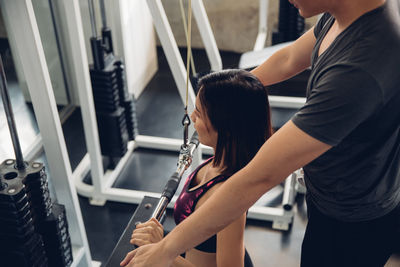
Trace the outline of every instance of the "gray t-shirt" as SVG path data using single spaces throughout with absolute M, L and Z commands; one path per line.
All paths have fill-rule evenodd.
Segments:
M 322 213 L 343 221 L 361 221 L 373 219 L 388 214 L 400 201 L 400 24 L 397 10 L 392 8 L 389 0 L 384 5 L 360 17 L 339 35 L 325 52 L 318 57 L 318 52 L 321 42 L 334 21 L 332 16 L 325 14 L 316 25 L 314 33 L 317 39 L 312 55 L 312 69 L 307 89 L 307 102 L 292 119 L 294 124 L 309 135 L 334 147 L 304 167 L 308 197 Z

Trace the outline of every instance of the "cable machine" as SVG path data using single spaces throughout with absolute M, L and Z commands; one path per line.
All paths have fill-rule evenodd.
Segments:
M 59 266 L 63 267 L 70 266 L 73 261 L 72 249 L 64 205 L 53 202 L 50 197 L 46 172 L 42 163 L 24 161 L 17 131 L 10 99 L 8 92 L 6 78 L 1 57 L 0 58 L 0 92 L 2 99 L 16 158 L 16 160 L 10 159 L 5 160 L 0 166 L 0 248 L 2 252 L 2 263 L 8 266 L 33 267 Z
M 149 192 L 112 188 L 112 185 L 135 148 L 141 147 L 144 148 L 157 149 L 180 152 L 181 140 L 177 139 L 140 135 L 140 133 L 135 136 L 135 141 L 128 143 L 128 151 L 120 160 L 113 171 L 108 171 L 103 175 L 100 170 L 102 169 L 102 163 L 98 161 L 98 157 L 95 152 L 90 153 L 83 159 L 74 172 L 74 179 L 78 193 L 89 198 L 91 203 L 97 205 L 104 205 L 105 201 L 108 200 L 138 204 L 145 195 L 156 197 L 160 194 Z M 147 3 L 156 29 L 176 83 L 182 100 L 186 104 L 188 113 L 194 109 L 195 95 L 191 83 L 186 84 L 187 73 L 164 10 L 160 0 L 148 0 Z M 193 4 L 193 13 L 198 25 L 200 25 L 200 33 L 204 42 L 212 70 L 222 70 L 222 65 L 221 60 L 202 1 L 196 0 Z M 195 165 L 199 165 L 202 151 L 211 154 L 213 149 L 201 145 L 193 158 Z M 93 166 L 97 171 L 91 172 L 93 185 L 88 185 L 82 182 L 82 180 Z M 192 126 L 187 125 L 186 140 L 189 135 L 194 132 Z M 91 130 L 89 125 L 84 121 L 85 132 Z M 86 102 L 85 96 L 79 97 Z M 86 104 L 81 102 L 81 106 Z M 93 157 L 97 161 L 92 161 Z M 89 144 L 87 136 L 86 141 Z
M 36 119 L 38 124 L 51 175 L 51 180 L 58 202 L 65 206 L 73 257 L 72 266 L 98 266 L 100 264 L 92 261 L 76 192 L 72 182 L 72 173 L 59 117 L 45 57 L 33 8 L 31 1 L 14 1 L 0 0 L 1 9 L 6 28 L 13 47 L 13 55 L 18 58 L 23 70 L 31 97 Z M 65 9 L 67 15 L 67 21 L 75 16 L 79 10 L 78 2 L 74 1 L 61 1 Z M 80 32 L 71 36 L 71 40 L 74 53 L 82 53 L 74 44 L 79 41 Z M 81 72 L 80 65 L 75 65 L 74 71 Z M 79 92 L 84 91 L 86 87 L 81 85 Z M 73 27 L 69 27 L 68 30 L 73 32 Z M 92 104 L 82 108 L 90 108 L 93 103 Z
M 53 181 L 56 190 L 61 192 L 58 197 L 60 202 L 66 205 L 71 239 L 74 264 L 81 266 L 92 266 L 92 262 L 76 195 L 75 189 L 72 185 L 72 176 L 78 186 L 83 174 L 90 167 L 94 185 L 90 186 L 82 183 L 82 187 L 77 186 L 77 190 L 91 198 L 91 203 L 103 204 L 105 200 L 112 200 L 130 203 L 139 203 L 145 195 L 158 198 L 159 194 L 148 192 L 133 192 L 129 190 L 117 189 L 110 187 L 129 156 L 135 145 L 145 146 L 144 138 L 128 143 L 128 153 L 120 160 L 113 172 L 103 175 L 103 172 L 92 90 L 90 83 L 86 51 L 84 43 L 80 11 L 77 0 L 60 2 L 66 25 L 69 45 L 71 49 L 71 59 L 76 80 L 74 81 L 80 90 L 78 90 L 85 131 L 85 137 L 89 153 L 81 163 L 80 168 L 72 174 L 57 112 L 52 91 L 47 68 L 31 4 L 27 1 L 11 1 L 0 0 L 3 11 L 7 13 L 7 28 L 18 45 L 16 49 L 17 55 L 21 57 L 22 66 L 27 75 L 27 80 L 34 107 L 50 167 L 52 173 L 57 174 Z M 177 56 L 179 52 L 175 43 L 168 23 L 165 24 L 166 17 L 163 11 L 157 27 L 160 35 L 164 34 L 162 41 L 164 49 L 169 46 L 169 57 L 172 62 L 179 62 L 175 65 L 174 78 L 182 84 L 182 68 L 176 68 L 184 65 Z M 251 207 L 249 215 L 259 219 L 276 220 L 278 225 L 283 225 L 291 222 L 291 214 L 281 210 L 273 212 L 266 207 Z M 148 147 L 162 146 L 166 149 L 179 150 L 179 140 L 166 139 L 148 143 Z M 147 0 L 150 7 L 152 2 L 153 17 L 163 10 L 160 1 Z M 189 105 L 191 100 L 191 90 L 189 86 Z M 195 0 L 194 7 L 201 2 Z M 27 49 L 26 43 L 32 43 Z M 24 32 L 20 31 L 22 25 Z M 177 87 L 181 91 L 182 86 Z
M 176 171 L 172 175 L 166 185 L 160 198 L 157 198 L 145 196 L 133 215 L 108 260 L 105 267 L 117 266 L 125 256 L 125 255 L 136 247 L 129 242 L 133 231 L 138 223 L 145 222 L 152 218 L 156 219 L 162 223 L 164 218 L 166 209 L 177 189 L 184 172 L 188 168 L 192 161 L 194 151 L 199 146 L 198 134 L 195 132 L 188 143 L 188 127 L 190 123 L 190 119 L 187 113 L 187 100 L 189 84 L 189 72 L 191 61 L 191 0 L 189 0 L 188 5 L 187 42 L 187 62 L 186 67 L 187 71 L 186 82 L 186 102 L 182 124 L 184 129 L 183 142 L 181 148 Z M 296 183 L 301 174 L 300 170 L 287 177 L 285 184 L 283 198 L 283 212 L 291 213 L 292 208 L 295 201 L 296 191 Z M 278 223 L 274 221 L 274 228 L 286 229 L 285 223 Z
M 138 223 L 147 221 L 151 218 L 155 218 L 162 222 L 164 217 L 166 208 L 174 195 L 179 184 L 184 171 L 188 168 L 192 160 L 193 153 L 199 143 L 197 133 L 194 133 L 188 144 L 188 127 L 190 120 L 187 114 L 187 98 L 186 98 L 185 113 L 182 122 L 184 129 L 184 135 L 176 171 L 168 181 L 160 198 L 157 198 L 145 196 L 133 215 L 118 242 L 107 262 L 105 267 L 117 266 L 127 253 L 136 248 L 129 241 L 132 233 Z M 290 214 L 287 218 L 291 219 L 293 205 L 295 201 L 297 180 L 302 174 L 301 169 L 288 177 L 285 182 L 282 205 L 283 207 L 282 212 Z M 191 1 L 189 0 L 188 14 L 187 39 L 187 62 L 186 66 L 187 70 L 186 97 L 188 93 L 189 72 L 191 61 L 191 24 L 190 20 L 191 16 Z M 287 230 L 288 224 L 282 223 L 278 223 L 275 219 L 273 227 Z
M 124 65 L 121 59 L 117 58 L 114 54 L 112 41 L 111 30 L 108 26 L 105 13 L 104 0 L 100 1 L 102 20 L 101 36 L 97 36 L 97 31 L 93 0 L 88 0 L 91 20 L 92 34 L 90 40 L 93 58 L 93 63 L 90 67 L 90 73 L 94 100 L 102 155 L 106 156 L 109 160 L 108 168 L 113 169 L 119 159 L 124 156 L 128 149 L 128 141 L 135 140 L 135 132 L 136 122 L 134 98 L 128 91 L 126 86 Z
M 100 170 L 102 169 L 102 163 L 98 161 L 92 161 L 92 158 L 97 158 L 90 151 L 90 144 L 88 144 L 90 160 L 88 154 L 78 166 L 74 173 L 74 180 L 78 193 L 89 198 L 91 204 L 98 205 L 103 205 L 107 200 L 130 203 L 139 204 L 145 196 L 155 197 L 159 197 L 159 193 L 113 188 L 112 185 L 135 148 L 140 147 L 173 151 L 180 151 L 181 140 L 168 138 L 145 136 L 138 134 L 133 142 L 128 143 L 128 151 L 121 159 L 113 171 L 108 171 L 103 175 Z M 186 85 L 187 81 L 187 73 L 169 24 L 164 9 L 160 0 L 146 0 L 158 35 L 163 48 L 183 102 L 187 102 L 187 110 L 190 111 L 194 109 L 195 95 L 190 82 Z M 219 54 L 203 4 L 201 0 L 194 0 L 192 9 L 203 40 L 210 60 L 212 70 L 220 70 L 222 67 Z M 293 210 L 280 207 L 253 206 L 249 210 L 248 217 L 254 219 L 264 220 L 273 222 L 273 228 L 287 230 L 293 219 Z M 212 154 L 212 148 L 201 146 L 195 151 L 196 155 L 193 157 L 194 165 L 199 166 L 202 152 Z M 85 184 L 82 180 L 88 172 L 91 167 L 98 171 L 97 173 L 92 171 L 92 179 L 93 185 Z M 185 140 L 193 131 L 192 127 L 187 126 L 187 132 L 185 135 Z M 92 130 L 86 124 L 84 119 L 85 133 Z M 171 208 L 175 201 L 174 197 L 169 204 Z M 287 192 L 297 193 L 288 187 Z M 288 186 L 294 184 L 288 182 Z M 86 104 L 81 102 L 81 106 Z M 80 96 L 80 99 L 86 99 Z

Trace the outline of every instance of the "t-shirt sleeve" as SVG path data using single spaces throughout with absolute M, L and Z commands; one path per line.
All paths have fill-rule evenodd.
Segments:
M 375 79 L 369 74 L 355 67 L 343 66 L 335 66 L 326 71 L 319 78 L 315 85 L 311 90 L 305 105 L 292 117 L 292 122 L 303 131 L 322 142 L 334 146 L 341 142 L 348 135 L 359 125 L 376 112 L 382 106 L 382 94 L 381 89 Z
M 319 19 L 314 28 L 314 36 L 317 38 L 328 20 L 331 16 L 329 13 L 324 13 L 320 19 Z

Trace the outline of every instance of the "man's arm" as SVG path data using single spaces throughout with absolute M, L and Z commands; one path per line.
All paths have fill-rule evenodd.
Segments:
M 265 86 L 277 83 L 292 77 L 310 66 L 312 50 L 316 41 L 314 34 L 314 27 L 309 30 L 293 43 L 281 49 L 275 53 L 259 66 L 251 71 Z
M 249 164 L 231 177 L 197 210 L 181 223 L 165 238 L 157 244 L 139 248 L 135 253 L 135 257 L 129 266 L 168 266 L 176 256 L 200 243 L 219 231 L 239 217 L 250 207 L 266 192 L 284 180 L 292 172 L 305 165 L 325 152 L 332 147 L 306 134 L 291 122 L 287 123 L 268 140 Z

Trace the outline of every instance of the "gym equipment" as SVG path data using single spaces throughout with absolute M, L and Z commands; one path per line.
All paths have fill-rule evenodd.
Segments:
M 59 204 L 53 203 L 52 213 L 48 216 L 41 222 L 37 228 L 37 232 L 41 234 L 43 238 L 45 249 L 49 264 L 49 266 L 70 266 L 73 260 L 72 255 L 72 250 L 70 237 L 68 231 L 68 223 L 66 219 L 65 207 Z
M 129 243 L 132 232 L 138 223 L 145 222 L 151 218 L 155 218 L 159 221 L 162 221 L 167 207 L 175 193 L 177 189 L 183 174 L 190 165 L 191 164 L 194 152 L 199 144 L 198 135 L 196 131 L 190 139 L 190 141 L 187 145 L 183 144 L 181 147 L 176 170 L 172 175 L 166 184 L 160 198 L 145 196 L 135 211 L 112 253 L 105 266 L 106 267 L 111 267 L 118 266 L 127 253 L 134 249 L 136 247 Z
M 73 176 L 61 125 L 60 116 L 56 104 L 48 69 L 37 23 L 35 12 L 31 1 L 14 1 L 0 0 L 1 9 L 13 54 L 18 55 L 15 59 L 19 60 L 27 82 L 41 138 L 36 144 L 42 143 L 46 154 L 47 160 L 52 172 L 52 183 L 59 202 L 63 204 L 66 208 L 73 253 L 73 266 L 87 267 L 92 266 L 100 266 L 99 262 L 93 262 L 90 253 L 75 187 L 73 185 Z M 81 23 L 79 4 L 78 0 L 69 1 L 53 1 L 59 8 L 57 13 L 63 20 L 66 32 L 66 46 L 72 48 L 67 55 L 72 55 L 72 58 L 68 58 L 73 65 L 71 82 L 79 88 L 78 92 L 82 111 L 91 110 L 90 125 L 94 125 L 88 133 L 96 132 L 86 141 L 89 151 L 93 151 L 91 144 L 98 141 L 96 121 L 93 101 L 87 103 L 82 95 L 88 91 L 92 97 L 91 91 L 90 80 L 82 28 Z M 32 145 L 23 150 L 25 160 L 35 158 L 32 152 Z M 104 172 L 102 168 L 95 169 L 95 160 L 93 158 L 91 173 Z M 101 162 L 100 145 L 94 148 Z M 83 120 L 88 123 L 88 117 L 84 113 Z M 76 64 L 82 60 L 86 60 L 86 64 Z M 1 267 L 4 263 L 2 257 Z M 81 79 L 82 75 L 86 78 Z
M 97 35 L 96 21 L 94 11 L 93 0 L 89 0 L 89 8 L 93 35 L 90 39 L 94 64 L 90 66 L 90 73 L 97 120 L 102 154 L 111 158 L 122 158 L 128 149 L 127 145 L 129 141 L 135 139 L 135 129 L 136 125 L 134 97 L 128 93 L 125 81 L 125 72 L 122 60 L 114 56 L 112 41 L 111 30 L 107 25 L 105 13 L 104 0 L 100 1 L 100 6 L 102 17 L 102 32 L 101 37 Z M 109 168 L 114 168 L 114 162 L 112 159 Z
M 6 266 L 19 266 L 23 267 L 34 266 L 43 267 L 48 266 L 42 239 L 35 231 L 34 224 L 38 218 L 33 215 L 39 216 L 42 215 L 40 211 L 47 213 L 51 207 L 45 205 L 49 202 L 36 198 L 44 188 L 39 184 L 34 182 L 25 184 L 29 175 L 38 171 L 25 163 L 23 159 L 22 152 L 16 130 L 15 122 L 7 87 L 2 61 L 0 56 L 1 94 L 14 149 L 17 160 L 6 160 L 0 166 L 0 254 L 5 262 Z M 30 199 L 34 200 L 38 205 L 34 211 L 31 206 Z
M 97 154 L 97 143 L 92 140 L 96 138 L 93 131 L 92 118 L 92 111 L 88 108 L 91 104 L 91 93 L 86 90 L 79 91 L 83 117 L 85 133 L 91 137 L 85 137 L 89 152 L 83 159 L 74 172 L 74 181 L 79 194 L 89 198 L 92 205 L 103 205 L 108 200 L 138 204 L 146 196 L 159 197 L 158 193 L 135 190 L 129 190 L 112 187 L 118 175 L 129 158 L 135 148 L 145 148 L 180 152 L 181 139 L 141 135 L 136 135 L 134 142 L 128 143 L 128 151 L 118 163 L 113 171 L 102 172 L 102 163 Z M 147 2 L 156 30 L 165 53 L 180 95 L 183 103 L 185 103 L 186 97 L 186 71 L 177 45 L 174 38 L 164 10 L 160 0 L 148 0 Z M 199 27 L 200 33 L 205 46 L 212 70 L 214 71 L 222 69 L 222 64 L 213 34 L 203 4 L 202 0 L 197 0 L 193 2 L 193 13 Z M 194 110 L 195 96 L 193 89 L 189 82 L 188 103 L 188 112 Z M 200 146 L 193 160 L 196 166 L 200 164 L 201 152 L 212 153 L 212 149 L 208 147 Z M 73 58 L 78 66 L 82 65 L 85 61 L 82 56 L 81 50 L 85 49 L 84 45 L 79 44 L 80 49 L 73 50 L 73 53 L 80 54 Z M 92 181 L 93 185 L 89 185 L 83 182 L 84 176 L 91 170 Z M 71 20 L 72 28 L 80 28 L 79 20 Z M 87 80 L 85 73 L 76 73 L 83 80 Z M 193 133 L 193 128 L 190 124 L 189 129 L 189 134 Z M 74 36 L 80 32 L 76 31 L 69 36 Z
M 28 194 L 22 179 L 17 176 L 25 173 L 25 167 L 22 169 L 15 169 L 16 163 L 14 160 L 6 160 L 0 166 L 0 219 L 0 253 L 3 263 L 8 267 L 15 266 L 28 267 L 32 266 L 36 267 L 47 267 L 48 265 L 43 242 L 42 237 L 35 232 L 35 219 L 31 207 Z
M 243 53 L 239 62 L 239 68 L 244 69 L 252 69 L 260 65 L 277 51 L 291 44 L 294 39 L 304 28 L 304 21 L 302 22 L 300 18 L 293 8 L 287 1 L 280 1 L 279 26 L 279 32 L 274 34 L 276 41 L 274 40 L 274 45 L 265 48 L 265 43 L 267 36 L 267 24 L 269 0 L 259 0 L 259 26 L 257 38 L 253 50 Z M 270 107 L 299 109 L 305 104 L 305 97 L 293 96 L 288 96 L 274 95 L 269 95 Z M 284 16 L 287 16 L 291 15 L 291 20 Z M 308 76 L 308 72 L 306 71 L 306 75 Z M 298 17 L 299 23 L 297 20 Z
M 124 165 L 135 148 L 143 148 L 158 149 L 172 151 L 179 151 L 183 141 L 176 139 L 137 135 L 134 142 L 131 142 L 132 146 L 128 147 L 128 152 L 119 162 L 115 169 L 104 174 L 99 172 L 99 167 L 101 163 L 93 152 L 85 156 L 74 172 L 74 180 L 78 193 L 83 196 L 88 197 L 92 205 L 103 205 L 108 200 L 136 204 L 140 203 L 145 196 L 159 198 L 159 193 L 113 188 L 112 186 Z M 188 86 L 188 90 L 186 89 L 187 73 L 162 4 L 161 0 L 147 0 L 148 7 L 153 18 L 154 25 L 168 61 L 171 71 L 176 83 L 183 103 L 188 99 L 188 112 L 194 109 L 195 96 L 193 88 L 189 82 Z M 222 64 L 205 10 L 202 0 L 194 0 L 192 8 L 193 14 L 199 28 L 209 58 L 212 71 L 217 71 L 222 69 Z M 280 207 L 254 206 L 249 209 L 248 218 L 273 222 L 273 228 L 287 230 L 293 219 L 293 210 L 288 211 Z M 211 148 L 200 145 L 193 160 L 196 166 L 200 164 L 201 152 L 210 154 L 214 153 Z M 86 95 L 82 91 L 83 97 L 79 96 L 83 106 L 89 106 L 90 96 Z M 92 179 L 93 185 L 89 185 L 83 182 L 84 178 L 90 170 L 91 167 Z M 270 98 L 270 104 L 286 106 L 287 102 L 281 102 L 281 97 L 276 97 L 280 99 L 275 101 Z M 85 132 L 91 132 L 90 123 L 84 122 Z M 96 147 L 93 143 L 92 145 L 88 145 L 88 149 Z M 90 144 L 91 139 L 86 138 L 86 142 Z M 175 199 L 173 198 L 170 204 L 174 204 Z M 84 115 L 89 116 L 88 112 L 87 110 Z
M 281 43 L 295 40 L 300 37 L 303 32 L 305 27 L 305 23 L 304 18 L 300 16 L 297 8 L 292 5 L 292 4 L 285 0 L 280 0 L 279 7 L 279 18 L 278 31 L 273 33 L 272 38 L 272 43 L 273 45 Z
M 14 149 L 16 160 L 10 159 L 4 161 L 0 166 L 0 254 L 4 260 L 5 266 L 34 267 L 58 266 L 63 267 L 70 266 L 72 262 L 72 251 L 65 214 L 64 206 L 52 203 L 49 191 L 47 177 L 43 164 L 36 162 L 25 162 L 21 150 L 10 99 L 8 93 L 7 84 L 2 61 L 0 56 L 1 93 Z M 63 227 L 53 228 L 48 223 L 56 215 L 58 225 Z M 64 210 L 63 216 L 59 216 L 59 209 Z

